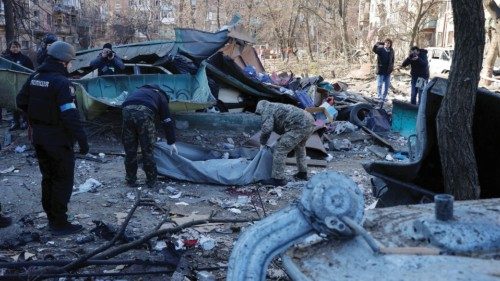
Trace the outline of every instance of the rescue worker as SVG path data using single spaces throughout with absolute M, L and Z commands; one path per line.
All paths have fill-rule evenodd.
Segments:
M 128 96 L 122 104 L 123 127 L 122 138 L 124 149 L 126 154 L 125 159 L 126 181 L 127 185 L 132 186 L 136 186 L 138 162 L 137 155 L 138 145 L 140 144 L 142 153 L 143 169 L 146 175 L 147 179 L 146 183 L 149 188 L 154 188 L 156 184 L 157 176 L 156 164 L 153 155 L 153 148 L 156 138 L 155 120 L 159 120 L 163 127 L 167 141 L 167 144 L 171 145 L 171 153 L 178 153 L 175 143 L 175 138 L 174 123 L 168 107 L 169 101 L 165 92 L 157 84 L 149 84 L 143 86 Z
M 21 52 L 21 44 L 17 41 L 12 41 L 8 44 L 8 48 L 1 54 L 1 57 L 30 69 L 34 69 L 33 64 L 30 58 Z M 25 116 L 22 116 L 22 111 L 14 110 L 13 115 L 13 122 L 8 130 L 12 131 L 16 130 L 21 129 L 23 130 L 27 128 L 27 124 Z M 1 119 L 2 110 L 0 107 L 0 121 Z
M 58 41 L 57 36 L 53 34 L 49 33 L 47 34 L 46 34 L 42 40 L 41 45 L 37 52 L 37 63 L 39 67 L 44 61 L 47 56 L 47 50 L 50 45 L 57 41 Z
M 285 176 L 285 161 L 288 153 L 294 150 L 297 161 L 298 171 L 294 176 L 295 179 L 307 180 L 306 150 L 305 145 L 307 140 L 314 131 L 314 119 L 311 114 L 297 107 L 290 105 L 278 103 L 274 103 L 263 100 L 258 102 L 255 113 L 262 115 L 262 124 L 260 141 L 261 145 L 261 149 L 265 147 L 270 136 L 273 131 L 281 135 L 274 148 L 273 158 L 272 173 L 271 179 L 261 182 L 267 185 L 282 186 L 286 185 Z
M 114 75 L 118 73 L 118 70 L 123 70 L 125 67 L 121 58 L 112 50 L 112 46 L 110 43 L 106 43 L 97 58 L 93 60 L 90 64 L 91 70 L 98 69 L 98 76 L 107 75 Z
M 75 49 L 69 44 L 58 40 L 47 49 L 47 57 L 42 65 L 28 79 L 17 96 L 17 106 L 26 112 L 33 130 L 32 139 L 42 176 L 42 206 L 47 215 L 49 229 L 53 235 L 65 235 L 75 233 L 83 229 L 81 225 L 69 223 L 67 219 L 67 208 L 73 189 L 75 158 L 73 150 L 74 142 L 78 141 L 81 154 L 88 154 L 89 148 L 86 137 L 75 102 L 76 101 L 75 90 L 67 76 L 71 61 L 75 58 Z

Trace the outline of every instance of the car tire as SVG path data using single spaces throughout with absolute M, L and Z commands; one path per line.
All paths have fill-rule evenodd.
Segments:
M 366 126 L 366 118 L 370 110 L 374 109 L 372 105 L 365 103 L 359 103 L 361 104 L 354 105 L 350 111 L 349 118 L 349 120 L 351 123 L 361 127 L 362 126 Z

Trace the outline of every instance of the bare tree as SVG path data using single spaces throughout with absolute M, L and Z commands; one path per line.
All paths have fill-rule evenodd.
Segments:
M 2 0 L 4 5 L 5 19 L 5 38 L 8 43 L 16 38 L 15 29 L 15 22 L 14 13 L 13 0 Z
M 415 46 L 414 45 L 417 37 L 421 29 L 423 24 L 426 23 L 427 16 L 441 3 L 437 0 L 414 0 L 414 4 L 416 7 L 416 11 L 414 15 L 413 25 L 411 31 L 409 47 Z
M 449 85 L 437 116 L 437 134 L 445 188 L 445 192 L 454 195 L 457 200 L 476 199 L 480 197 L 480 188 L 472 134 L 472 126 L 475 102 L 483 56 L 485 41 L 485 33 L 484 26 L 485 20 L 482 0 L 453 0 L 452 5 L 455 30 L 455 47 L 454 56 L 449 77 Z

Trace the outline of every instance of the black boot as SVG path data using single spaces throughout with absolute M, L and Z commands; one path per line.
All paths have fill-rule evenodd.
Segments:
M 308 180 L 308 177 L 307 172 L 299 172 L 295 174 L 294 173 L 293 177 L 298 180 Z
M 271 179 L 263 180 L 260 183 L 263 185 L 269 185 L 277 187 L 278 186 L 286 186 L 287 183 L 285 179 L 283 179 L 269 178 Z
M 72 224 L 66 221 L 67 222 L 57 223 L 53 223 L 49 222 L 49 229 L 53 236 L 61 236 L 73 234 L 77 233 L 83 230 L 82 226 L 78 224 Z
M 5 228 L 11 225 L 12 223 L 12 219 L 1 214 L 0 215 L 0 228 Z

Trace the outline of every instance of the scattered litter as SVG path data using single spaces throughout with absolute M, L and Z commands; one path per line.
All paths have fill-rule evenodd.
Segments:
M 334 133 L 338 135 L 339 134 L 346 132 L 353 132 L 359 128 L 355 125 L 347 121 L 335 121 L 333 122 L 332 123 L 332 128 L 334 128 Z
M 115 212 L 116 219 L 117 217 L 117 222 L 118 224 L 122 224 L 125 220 L 128 215 L 127 213 L 121 212 L 117 212 L 116 214 Z
M 185 249 L 185 245 L 183 240 L 181 239 L 177 239 L 174 244 L 175 251 L 176 250 L 181 250 Z
M 188 240 L 184 240 L 183 243 L 185 247 L 190 248 L 196 246 L 198 244 L 198 240 L 196 239 L 186 239 Z
M 90 215 L 86 214 L 79 214 L 75 215 L 75 218 L 80 219 L 85 219 L 90 218 Z
M 275 187 L 277 188 L 270 189 L 268 192 L 269 195 L 275 195 L 279 198 L 281 198 L 283 193 L 283 189 L 280 187 Z
M 157 241 L 155 247 L 154 245 L 154 250 L 159 251 L 163 250 L 163 249 L 167 248 L 167 245 L 165 241 Z
M 335 158 L 330 154 L 328 154 L 326 158 L 325 156 L 325 161 L 330 162 Z
M 73 195 L 74 195 L 87 192 L 92 193 L 93 193 L 97 192 L 97 188 L 101 187 L 102 185 L 100 182 L 92 178 L 89 178 L 74 191 L 73 190 Z
M 401 152 L 396 152 L 398 153 L 393 154 L 393 158 L 400 161 L 404 161 L 409 160 L 409 158 Z
M 178 202 L 176 203 L 175 204 L 175 205 L 180 206 L 188 206 L 189 204 L 185 202 Z
M 15 148 L 15 152 L 17 153 L 21 153 L 25 152 L 27 148 L 26 145 L 21 145 L 23 146 L 18 146 Z
M 388 153 L 388 149 L 377 145 L 372 145 L 367 148 L 367 149 L 373 153 L 378 157 L 382 159 L 384 159 Z
M 209 216 L 207 215 L 201 215 L 194 213 L 191 214 L 186 216 L 178 216 L 172 217 L 172 221 L 176 223 L 177 225 L 181 225 L 192 221 L 199 220 L 205 220 L 209 218 Z
M 230 143 L 223 143 L 222 145 L 223 149 L 230 150 L 231 150 L 235 149 L 235 145 Z
M 229 208 L 231 209 L 227 209 L 231 212 L 237 214 L 241 214 L 242 212 L 242 211 L 236 208 Z
M 0 174 L 6 174 L 14 171 L 15 169 L 15 167 L 13 166 L 11 166 L 8 168 L 0 171 Z
M 101 158 L 105 158 L 106 155 L 104 153 L 100 153 L 97 155 Z
M 131 200 L 135 200 L 135 196 L 134 193 L 130 192 L 126 194 L 126 197 Z
M 107 224 L 101 221 L 98 221 L 94 220 L 93 223 L 97 226 L 89 231 L 93 233 L 100 238 L 104 239 L 108 241 L 112 239 L 115 236 L 116 230 Z
M 365 210 L 368 210 L 375 209 L 377 204 L 378 200 L 375 200 L 373 203 L 366 207 L 365 206 Z
M 279 269 L 275 269 L 271 268 L 272 269 L 268 269 L 268 275 L 270 279 L 275 280 L 284 280 L 287 276 L 285 272 L 283 270 Z
M 272 199 L 270 199 L 269 198 L 268 203 L 273 206 L 277 206 L 277 204 L 276 200 Z
M 175 188 L 170 186 L 167 186 L 166 189 L 170 194 L 176 194 L 180 192 Z
M 211 273 L 207 271 L 199 271 L 201 272 L 197 272 L 197 280 L 200 281 L 214 281 L 216 280 L 215 276 Z
M 391 154 L 387 154 L 385 158 L 385 160 L 390 161 L 394 161 L 394 159 Z
M 88 235 L 78 235 L 76 238 L 76 243 L 79 244 L 83 244 L 91 242 L 95 240 L 95 239 L 94 235 L 90 234 Z
M 207 236 L 201 236 L 199 240 L 199 245 L 201 246 L 203 250 L 208 251 L 214 249 L 216 245 L 216 243 L 214 239 Z
M 229 144 L 234 145 L 235 144 L 233 139 L 229 137 L 228 136 L 227 140 Z
M 222 159 L 229 159 L 229 153 L 228 152 L 224 152 L 222 156 Z
M 329 143 L 329 148 L 330 150 L 341 151 L 346 151 L 351 149 L 352 147 L 352 143 L 347 139 L 335 139 L 330 142 Z
M 170 195 L 169 198 L 173 199 L 177 199 L 181 197 L 182 196 L 182 192 L 180 192 L 174 195 Z

